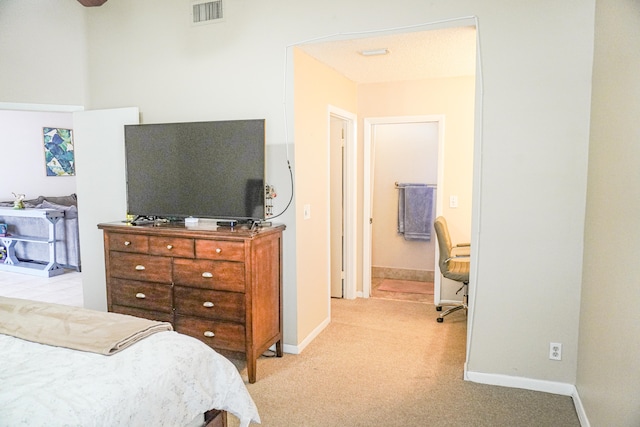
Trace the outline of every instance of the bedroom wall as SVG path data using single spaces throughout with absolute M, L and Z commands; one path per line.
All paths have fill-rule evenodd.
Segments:
M 87 59 L 86 55 L 85 18 L 85 10 L 77 1 L 67 0 L 43 1 L 28 1 L 11 0 L 0 2 L 0 57 L 3 65 L 0 69 L 0 102 L 5 103 L 47 104 L 64 105 L 85 105 Z
M 0 201 L 9 201 L 14 200 L 12 193 L 21 193 L 26 195 L 25 199 L 33 199 L 39 196 L 62 196 L 71 194 L 76 192 L 76 176 L 59 176 L 51 177 L 46 175 L 43 139 L 43 127 L 51 127 L 72 129 L 72 117 L 70 113 L 8 111 L 0 109 L 0 151 L 3 161 L 0 183 Z
M 306 139 L 293 139 L 293 106 L 290 45 L 325 35 L 405 27 L 462 17 L 478 16 L 481 43 L 482 85 L 477 89 L 483 96 L 477 100 L 480 120 L 476 125 L 476 164 L 474 186 L 472 240 L 477 249 L 473 261 L 474 274 L 467 370 L 494 378 L 520 378 L 573 384 L 575 380 L 580 299 L 595 0 L 520 2 L 458 0 L 446 2 L 399 0 L 392 9 L 385 3 L 328 0 L 320 9 L 298 1 L 249 2 L 229 0 L 226 22 L 190 28 L 188 21 L 188 3 L 165 0 L 111 0 L 101 7 L 84 9 L 74 0 L 0 1 L 0 16 L 11 25 L 0 25 L 0 38 L 8 41 L 24 32 L 30 35 L 12 52 L 11 71 L 3 70 L 0 98 L 20 102 L 84 104 L 87 109 L 139 106 L 143 122 L 262 117 L 268 119 L 267 144 L 295 145 L 295 152 L 309 150 Z M 295 308 L 288 307 L 286 322 L 294 322 L 300 330 L 284 339 L 291 345 L 298 345 L 315 329 L 328 301 L 319 297 L 328 285 L 302 271 L 297 259 L 322 260 L 328 256 L 327 246 L 295 236 L 313 236 L 318 223 L 284 218 L 290 224 L 284 241 L 297 241 L 297 247 L 286 249 L 284 265 L 295 272 L 285 278 L 285 286 L 297 291 Z M 50 37 L 57 49 L 67 41 L 64 34 L 41 32 L 49 6 L 69 10 L 66 26 L 76 37 L 70 46 L 83 36 L 83 24 L 76 14 L 85 13 L 89 96 L 84 103 L 84 76 L 74 71 L 57 74 L 57 84 L 40 84 L 38 78 L 51 83 L 47 68 L 37 68 L 26 48 Z M 327 165 L 296 154 L 296 178 L 303 188 L 312 189 L 314 179 L 325 176 Z M 563 362 L 548 361 L 548 345 L 550 341 L 563 342 Z M 304 198 L 316 196 L 298 191 L 294 215 L 300 216 Z M 25 17 L 23 2 L 40 20 Z
M 640 407 L 637 400 L 640 395 L 640 370 L 636 367 L 640 356 L 640 316 L 637 304 L 640 299 L 638 280 L 640 273 L 640 223 L 638 216 L 640 201 L 638 194 L 640 182 L 640 124 L 637 118 L 640 114 L 640 86 L 636 72 L 640 67 L 640 3 L 633 0 L 624 0 L 616 2 L 597 2 L 590 146 L 583 282 L 577 379 L 576 385 L 591 426 L 640 426 Z

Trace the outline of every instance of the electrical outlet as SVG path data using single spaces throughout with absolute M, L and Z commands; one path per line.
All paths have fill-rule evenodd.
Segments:
M 562 344 L 560 343 L 555 343 L 551 342 L 549 348 L 549 359 L 552 360 L 558 360 L 558 361 L 562 360 Z

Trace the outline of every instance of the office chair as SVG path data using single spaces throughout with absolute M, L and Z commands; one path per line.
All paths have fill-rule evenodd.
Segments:
M 457 304 L 445 311 L 437 318 L 437 322 L 442 323 L 445 316 L 462 309 L 467 310 L 470 257 L 470 244 L 464 243 L 453 246 L 450 237 L 446 220 L 444 217 L 440 216 L 434 220 L 434 226 L 438 242 L 439 252 L 439 267 L 443 277 L 463 283 L 461 287 L 456 294 L 463 290 L 463 299 L 461 303 Z M 436 310 L 441 311 L 443 306 L 437 306 Z

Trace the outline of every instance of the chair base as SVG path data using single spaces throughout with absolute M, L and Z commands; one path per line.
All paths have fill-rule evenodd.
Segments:
M 451 308 L 441 313 L 437 319 L 436 318 L 437 322 L 441 323 L 444 321 L 444 317 L 452 313 L 460 310 L 464 309 L 466 313 L 468 308 L 466 303 L 462 304 L 458 305 Z M 438 311 L 442 310 L 442 307 L 438 306 L 440 307 L 435 307 Z
M 444 321 L 444 317 L 454 312 L 464 309 L 466 314 L 468 310 L 468 281 L 465 281 L 460 289 L 455 293 L 457 294 L 461 291 L 463 291 L 463 299 L 461 303 L 452 307 L 440 314 L 438 318 L 436 319 L 438 323 L 442 323 Z M 442 306 L 437 306 L 436 308 L 437 312 L 442 310 Z

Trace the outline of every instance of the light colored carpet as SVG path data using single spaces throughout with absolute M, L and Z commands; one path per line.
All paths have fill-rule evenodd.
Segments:
M 377 289 L 380 291 L 392 292 L 409 293 L 424 294 L 433 295 L 434 291 L 434 282 L 428 282 L 414 281 L 408 280 L 392 279 L 384 278 Z
M 561 426 L 565 427 L 580 426 L 571 398 L 544 393 L 471 383 L 462 379 L 465 356 L 466 318 L 463 312 L 452 314 L 441 324 L 436 322 L 437 312 L 432 304 L 361 298 L 354 300 L 332 299 L 332 323 L 299 355 L 285 354 L 283 358 L 261 357 L 258 361 L 256 383 L 247 386 L 259 409 L 264 427 L 408 426 Z M 245 381 L 247 377 L 243 362 L 235 361 Z M 238 421 L 229 415 L 229 427 L 238 427 Z

